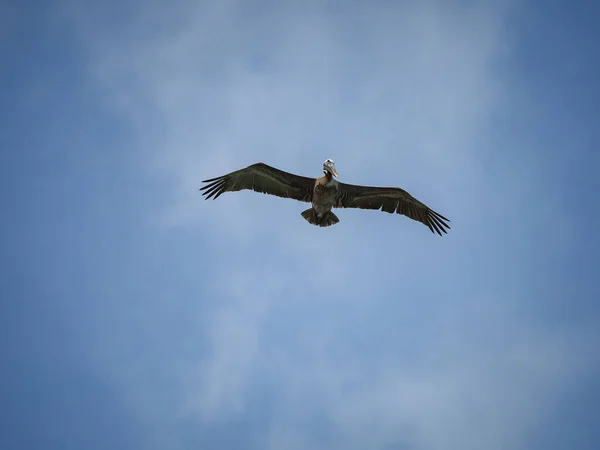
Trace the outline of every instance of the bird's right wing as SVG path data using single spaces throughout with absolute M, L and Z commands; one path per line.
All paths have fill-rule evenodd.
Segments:
M 200 188 L 207 199 L 211 198 L 215 199 L 225 192 L 232 192 L 247 189 L 284 198 L 290 198 L 301 201 L 308 202 L 312 202 L 313 191 L 315 183 L 315 178 L 303 177 L 280 170 L 263 163 L 257 163 L 247 167 L 216 178 L 205 180 L 203 182 L 208 184 Z
M 378 210 L 390 213 L 397 213 L 419 222 L 427 226 L 431 231 L 440 235 L 450 228 L 448 219 L 430 208 L 415 198 L 405 190 L 397 187 L 386 187 L 364 186 L 339 183 L 335 206 L 343 208 L 354 208 Z

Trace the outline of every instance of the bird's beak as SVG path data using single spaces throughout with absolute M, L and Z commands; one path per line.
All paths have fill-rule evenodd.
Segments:
M 336 167 L 331 166 L 332 172 L 332 174 L 336 177 L 338 177 L 338 174 L 335 168 Z

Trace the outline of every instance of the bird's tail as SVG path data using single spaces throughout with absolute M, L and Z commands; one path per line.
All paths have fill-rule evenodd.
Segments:
M 330 211 L 326 212 L 323 216 L 319 218 L 315 210 L 311 207 L 301 213 L 302 217 L 306 219 L 309 223 L 317 226 L 324 227 L 330 226 L 335 224 L 339 222 L 338 217 L 334 213 Z

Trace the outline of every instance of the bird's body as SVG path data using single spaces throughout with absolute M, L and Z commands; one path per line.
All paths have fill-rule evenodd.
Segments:
M 441 232 L 446 233 L 449 228 L 448 219 L 432 210 L 405 191 L 399 188 L 376 187 L 352 185 L 339 182 L 335 179 L 338 175 L 333 161 L 329 159 L 323 163 L 324 176 L 317 178 L 304 177 L 285 172 L 262 163 L 257 163 L 224 176 L 202 181 L 209 184 L 202 187 L 206 199 L 219 197 L 222 193 L 250 189 L 255 191 L 311 203 L 312 207 L 300 213 L 310 223 L 322 227 L 326 227 L 339 222 L 338 217 L 332 212 L 332 208 L 349 208 L 372 209 L 401 214 L 426 225 L 433 233 L 437 232 L 441 237 Z
M 336 196 L 338 192 L 338 184 L 331 174 L 327 173 L 324 176 L 316 179 L 313 193 L 312 204 L 312 208 L 315 212 L 318 223 L 329 213 L 334 206 Z

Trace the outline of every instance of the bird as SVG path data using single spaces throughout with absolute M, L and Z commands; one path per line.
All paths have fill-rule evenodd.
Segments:
M 367 209 L 400 214 L 425 225 L 435 234 L 447 233 L 450 220 L 428 207 L 403 189 L 396 187 L 363 186 L 343 183 L 335 179 L 339 177 L 333 159 L 326 159 L 323 164 L 323 177 L 311 178 L 290 173 L 260 162 L 215 178 L 204 180 L 205 185 L 200 188 L 206 200 L 218 198 L 222 193 L 249 190 L 310 203 L 311 207 L 300 213 L 309 224 L 321 227 L 326 227 L 339 223 L 339 218 L 333 213 L 332 208 L 352 208 Z

